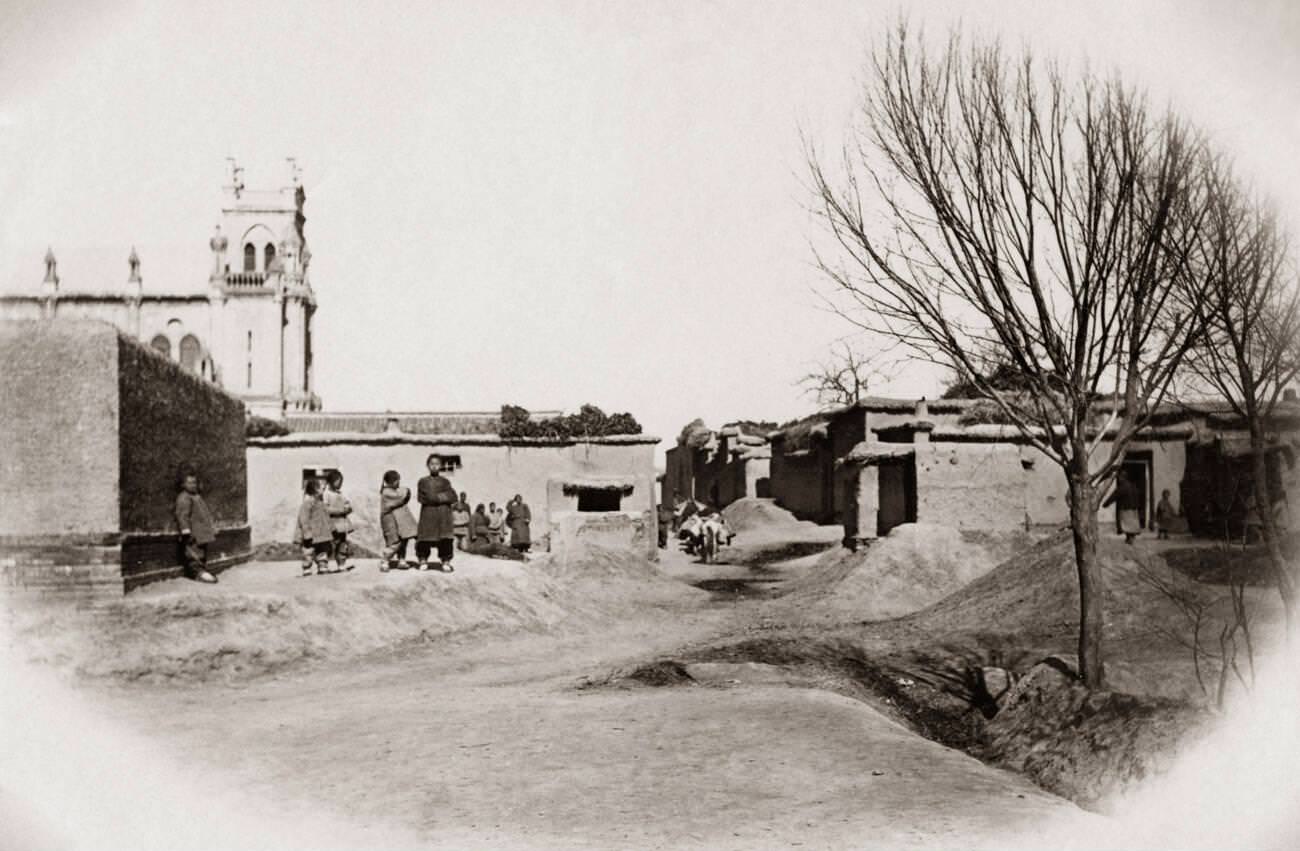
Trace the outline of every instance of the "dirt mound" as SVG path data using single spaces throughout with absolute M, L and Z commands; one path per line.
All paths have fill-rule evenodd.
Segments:
M 1101 808 L 1151 776 L 1166 772 L 1181 746 L 1205 733 L 1210 711 L 1182 702 L 1110 692 L 1088 692 L 1077 679 L 1075 657 L 1063 656 L 1037 665 L 1013 687 L 1001 711 L 987 726 L 987 740 L 979 755 L 1027 775 L 1042 787 L 1089 808 Z
M 737 533 L 764 529 L 791 528 L 816 525 L 797 519 L 792 513 L 776 505 L 773 500 L 758 498 L 742 498 L 728 505 L 722 512 L 727 521 Z
M 1008 560 L 918 615 L 916 621 L 942 625 L 945 629 L 990 630 L 1042 634 L 1075 631 L 1078 621 L 1078 582 L 1073 544 L 1068 532 L 1062 531 Z M 1143 577 L 1160 576 L 1188 594 L 1202 593 L 1191 581 L 1171 571 L 1159 555 L 1115 540 L 1103 540 L 1098 544 L 1108 633 L 1131 635 L 1152 625 L 1152 618 L 1165 616 L 1172 603 Z
M 966 534 L 945 526 L 918 523 L 899 525 L 886 537 L 856 552 L 841 548 L 829 552 L 810 569 L 807 576 L 790 583 L 789 601 L 802 605 L 810 603 L 831 612 L 863 620 L 880 620 L 908 615 L 938 601 L 990 571 L 1007 552 L 1029 545 L 1030 538 L 1021 532 L 1000 536 Z
M 78 609 L 52 604 L 14 610 L 9 620 L 15 638 L 29 659 L 92 678 L 158 681 L 243 680 L 314 662 L 344 660 L 416 643 L 453 641 L 470 634 L 586 629 L 602 619 L 624 615 L 631 608 L 709 597 L 707 593 L 666 578 L 648 560 L 629 554 L 595 550 L 565 562 L 543 557 L 523 565 L 495 561 L 493 573 L 415 574 L 376 584 L 341 583 L 331 588 L 313 584 L 300 591 L 294 569 L 283 583 L 261 581 L 257 592 L 242 591 L 234 577 L 210 590 L 179 583 L 170 589 L 132 595 L 104 606 Z M 248 565 L 232 571 L 275 571 L 276 565 Z
M 707 599 L 707 592 L 694 588 L 665 575 L 658 566 L 640 554 L 588 545 L 577 549 L 564 558 L 548 556 L 533 563 L 528 569 L 550 578 L 568 589 L 574 604 L 609 611 L 646 605 L 661 605 Z

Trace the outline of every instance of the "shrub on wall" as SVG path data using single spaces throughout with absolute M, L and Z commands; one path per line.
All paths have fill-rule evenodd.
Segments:
M 245 437 L 270 437 L 283 436 L 290 433 L 288 428 L 281 422 L 257 415 L 250 415 L 245 424 Z
M 597 406 L 585 404 L 574 414 L 534 421 L 527 410 L 518 406 L 506 404 L 501 409 L 500 436 L 505 439 L 523 438 L 579 439 L 592 437 L 641 434 L 642 427 L 631 414 L 625 413 L 606 414 Z
M 119 336 L 119 486 L 122 531 L 159 532 L 174 530 L 173 510 L 181 469 L 193 469 L 199 477 L 206 501 L 219 527 L 247 524 L 247 485 L 243 405 L 216 387 L 128 339 Z

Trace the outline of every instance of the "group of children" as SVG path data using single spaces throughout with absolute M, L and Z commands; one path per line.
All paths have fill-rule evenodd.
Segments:
M 379 520 L 384 543 L 380 565 L 381 571 L 408 568 L 452 572 L 453 553 L 457 550 L 492 556 L 505 555 L 522 559 L 531 546 L 530 530 L 531 512 L 517 493 L 503 511 L 494 502 L 471 511 L 466 493 L 456 493 L 442 473 L 438 456 L 428 458 L 429 475 L 419 481 L 418 498 L 421 509 L 418 523 L 409 506 L 413 495 L 410 488 L 402 486 L 399 472 L 390 469 L 384 473 L 379 494 Z M 316 477 L 305 481 L 303 502 L 299 512 L 295 540 L 302 548 L 302 576 L 351 571 L 349 535 L 353 530 L 351 502 L 342 494 L 343 475 L 335 470 L 327 474 L 324 488 Z M 416 561 L 407 561 L 408 543 L 416 540 Z M 429 559 L 436 549 L 437 564 Z
M 351 571 L 356 566 L 348 562 L 351 551 L 348 540 L 352 527 L 349 516 L 352 512 L 351 502 L 341 493 L 343 475 L 337 471 L 332 471 L 327 475 L 324 490 L 319 479 L 309 477 L 304 484 L 304 500 L 299 511 L 295 541 L 302 549 L 302 576 L 310 576 L 314 567 L 316 575 Z M 335 566 L 329 567 L 332 558 Z

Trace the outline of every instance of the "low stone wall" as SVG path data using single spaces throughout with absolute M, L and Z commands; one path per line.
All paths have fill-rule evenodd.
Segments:
M 590 546 L 641 553 L 654 562 L 658 559 L 655 518 L 650 512 L 635 514 L 624 512 L 557 512 L 551 516 L 549 542 L 551 552 L 562 556 Z

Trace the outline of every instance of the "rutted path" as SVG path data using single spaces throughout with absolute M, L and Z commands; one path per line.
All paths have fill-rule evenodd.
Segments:
M 564 636 L 545 634 L 410 649 L 402 653 L 252 682 L 242 686 L 96 688 L 108 716 L 143 731 L 185 765 L 222 777 L 253 799 L 275 802 L 277 812 L 329 813 L 350 824 L 401 831 L 419 841 L 464 848 L 652 848 L 859 847 L 869 845 L 1006 846 L 1009 832 L 1024 840 L 1067 820 L 1091 818 L 1025 780 L 923 739 L 860 701 L 782 678 L 722 675 L 672 688 L 582 686 L 737 628 L 763 604 L 752 598 L 733 605 L 722 595 L 669 615 L 659 608 L 597 632 Z M 692 566 L 672 557 L 667 571 L 683 575 L 731 569 Z

